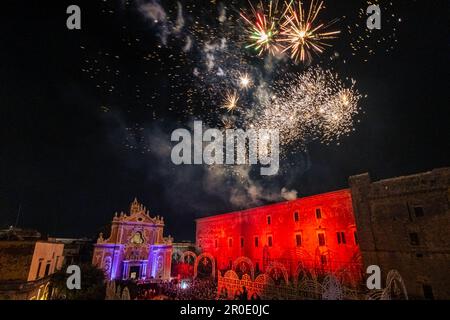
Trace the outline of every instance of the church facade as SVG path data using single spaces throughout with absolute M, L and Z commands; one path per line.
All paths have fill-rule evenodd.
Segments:
M 92 263 L 99 268 L 103 269 L 107 278 L 111 280 L 115 279 L 122 280 L 156 279 L 165 280 L 170 278 L 172 249 L 172 237 L 163 237 L 164 225 L 164 220 L 162 216 L 151 217 L 148 210 L 135 199 L 131 204 L 129 214 L 123 213 L 116 213 L 113 219 L 109 238 L 105 239 L 101 233 L 94 247 L 93 259 Z

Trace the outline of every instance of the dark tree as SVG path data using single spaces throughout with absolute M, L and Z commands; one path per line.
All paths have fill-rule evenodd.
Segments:
M 64 300 L 105 300 L 106 287 L 105 276 L 103 271 L 88 263 L 80 265 L 81 273 L 81 289 L 68 289 L 66 283 L 70 274 L 67 274 L 65 269 L 63 269 L 53 275 L 53 299 Z

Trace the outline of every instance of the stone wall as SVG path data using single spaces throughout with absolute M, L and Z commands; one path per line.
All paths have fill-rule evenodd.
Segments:
M 365 266 L 374 264 L 380 266 L 383 273 L 383 280 L 389 270 L 396 269 L 402 275 L 410 298 L 423 298 L 450 299 L 450 211 L 449 207 L 450 189 L 450 167 L 419 174 L 372 182 L 368 173 L 350 177 L 349 182 L 351 190 L 360 247 Z
M 354 238 L 356 227 L 352 206 L 351 196 L 349 190 L 341 190 L 271 205 L 205 218 L 197 219 L 196 234 L 197 245 L 201 251 L 212 254 L 217 260 L 219 270 L 231 269 L 232 262 L 243 256 L 250 258 L 257 272 L 265 272 L 270 265 L 275 262 L 283 264 L 288 271 L 291 277 L 295 276 L 300 268 L 313 273 L 332 273 L 344 271 L 355 280 L 360 278 L 361 269 L 359 248 Z M 323 244 L 319 240 L 319 234 L 323 234 Z
M 27 281 L 36 241 L 0 241 L 0 281 Z

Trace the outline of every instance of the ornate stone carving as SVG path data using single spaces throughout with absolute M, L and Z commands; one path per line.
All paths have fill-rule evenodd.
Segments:
M 115 213 L 112 223 L 110 237 L 106 239 L 100 234 L 94 249 L 93 264 L 97 264 L 107 256 L 114 257 L 108 261 L 103 260 L 103 269 L 107 262 L 108 270 L 107 275 L 109 279 L 128 279 L 131 275 L 134 277 L 145 278 L 156 277 L 157 274 L 159 279 L 167 279 L 170 277 L 171 259 L 163 258 L 171 255 L 172 247 L 172 237 L 163 238 L 163 234 L 164 220 L 161 216 L 151 217 L 148 210 L 135 198 L 131 204 L 129 214 L 121 212 L 119 215 Z M 158 256 L 162 256 L 161 261 L 157 261 Z M 152 270 L 152 268 L 157 268 L 158 265 L 158 270 Z

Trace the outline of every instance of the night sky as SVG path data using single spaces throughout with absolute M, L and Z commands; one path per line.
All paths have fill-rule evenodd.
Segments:
M 192 82 L 177 83 L 172 73 L 178 68 L 179 75 L 190 74 L 188 61 L 171 57 L 180 38 L 169 38 L 169 46 L 161 45 L 161 26 L 155 25 L 143 17 L 135 7 L 152 1 L 139 1 L 127 7 L 132 1 L 2 1 L 0 68 L 1 139 L 0 160 L 0 227 L 14 225 L 20 205 L 19 227 L 34 228 L 45 234 L 70 237 L 95 236 L 102 227 L 110 222 L 115 211 L 127 211 L 135 195 L 153 214 L 165 216 L 167 234 L 174 236 L 176 241 L 194 239 L 194 218 L 220 213 L 270 202 L 269 197 L 238 205 L 229 201 L 234 179 L 213 187 L 205 181 L 205 167 L 177 167 L 161 155 L 161 145 L 170 144 L 168 132 L 193 120 L 177 112 L 186 108 L 185 92 Z M 296 189 L 300 196 L 346 188 L 349 175 L 369 172 L 373 180 L 420 172 L 450 165 L 450 119 L 448 92 L 448 1 L 400 1 L 391 9 L 402 22 L 396 25 L 396 42 L 381 43 L 366 63 L 364 53 L 353 56 L 345 35 L 313 63 L 328 59 L 335 52 L 339 52 L 340 61 L 333 64 L 336 70 L 355 79 L 360 92 L 369 96 L 361 102 L 361 111 L 353 133 L 336 144 L 327 145 L 316 141 L 309 143 L 305 152 L 290 152 L 284 170 L 275 178 L 254 177 L 252 181 L 265 190 Z M 326 16 L 347 17 L 339 26 L 344 30 L 346 23 L 355 23 L 358 8 L 366 8 L 365 1 L 347 1 L 327 0 Z M 82 31 L 69 31 L 66 27 L 66 9 L 69 4 L 78 4 L 82 11 Z M 195 2 L 200 13 L 207 8 L 221 6 L 210 1 L 181 1 L 183 8 Z M 176 18 L 176 1 L 161 1 L 171 20 Z M 387 24 L 380 32 L 387 36 L 392 34 L 391 25 Z M 231 4 L 229 8 L 240 8 L 236 0 Z M 188 25 L 190 12 L 184 12 Z

